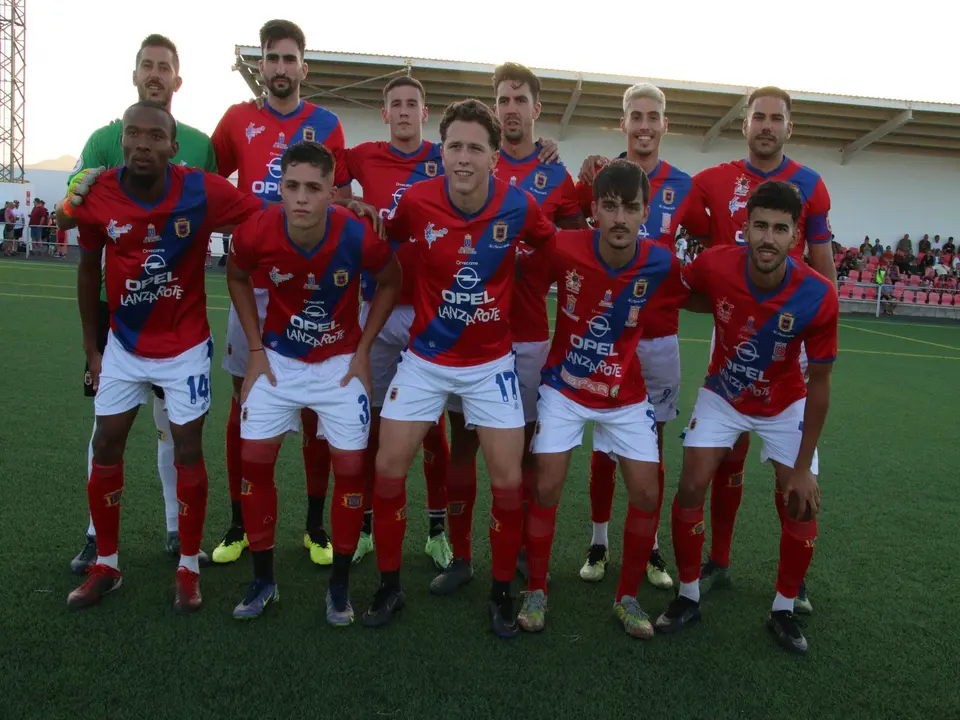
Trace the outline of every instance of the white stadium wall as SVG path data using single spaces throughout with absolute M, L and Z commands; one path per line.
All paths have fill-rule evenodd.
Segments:
M 960 165 L 957 161 L 930 157 L 862 151 L 846 165 L 841 165 L 839 151 L 793 145 L 787 147 L 790 157 L 813 168 L 822 175 L 832 198 L 831 225 L 838 241 L 845 246 L 858 245 L 867 233 L 872 238 L 879 237 L 884 245 L 893 245 L 906 232 L 915 241 L 925 233 L 960 237 L 960 205 L 956 198 L 960 185 Z M 693 136 L 669 135 L 664 139 L 662 156 L 670 163 L 691 174 L 715 164 L 744 156 L 745 140 L 716 140 L 707 153 L 700 152 L 701 139 Z M 575 176 L 584 157 L 592 154 L 616 155 L 625 149 L 625 139 L 618 129 L 604 130 L 570 126 L 566 138 L 561 143 L 561 157 Z M 349 146 L 365 141 L 386 139 L 387 131 L 377 111 L 338 109 Z M 540 122 L 536 131 L 543 137 L 558 137 L 559 126 Z M 439 140 L 439 113 L 432 114 L 427 135 L 428 139 Z

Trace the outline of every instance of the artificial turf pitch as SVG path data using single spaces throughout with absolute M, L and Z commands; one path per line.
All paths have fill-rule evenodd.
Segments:
M 626 498 L 619 487 L 610 529 L 612 563 L 602 584 L 585 584 L 577 574 L 590 538 L 587 448 L 576 452 L 558 517 L 547 628 L 542 634 L 503 642 L 491 635 L 485 610 L 490 563 L 486 524 L 489 498 L 482 461 L 474 530 L 476 580 L 455 597 L 435 598 L 426 589 L 435 572 L 422 552 L 427 528 L 424 485 L 419 458 L 408 478 L 409 521 L 402 574 L 409 605 L 392 625 L 380 631 L 326 626 L 323 606 L 327 572 L 312 565 L 301 543 L 306 507 L 302 461 L 296 438 L 287 440 L 276 472 L 281 495 L 276 566 L 282 601 L 255 623 L 236 623 L 230 614 L 252 572 L 249 558 L 202 572 L 204 609 L 184 618 L 172 613 L 174 562 L 163 555 L 164 525 L 151 412 L 143 408 L 127 445 L 120 552 L 124 586 L 94 609 L 68 612 L 65 597 L 79 582 L 66 566 L 81 545 L 86 524 L 85 466 L 93 403 L 81 393 L 82 354 L 73 265 L 41 261 L 0 261 L 0 333 L 6 380 L 0 387 L 0 568 L 5 600 L 0 607 L 0 716 L 7 718 L 190 717 L 257 718 L 572 718 L 645 716 L 671 718 L 959 718 L 960 673 L 956 650 L 960 636 L 952 609 L 959 586 L 948 543 L 957 531 L 956 375 L 960 367 L 960 326 L 842 318 L 831 411 L 820 447 L 823 506 L 808 587 L 816 612 L 804 625 L 812 648 L 806 658 L 789 655 L 775 644 L 764 624 L 774 592 L 779 530 L 772 499 L 772 471 L 758 462 L 759 442 L 751 448 L 733 553 L 734 586 L 704 597 L 704 620 L 685 634 L 642 642 L 627 638 L 612 616 Z M 217 345 L 205 445 L 210 491 L 204 548 L 210 551 L 230 518 L 223 443 L 230 384 L 220 365 L 229 300 L 222 274 L 208 278 L 210 320 Z M 680 437 L 707 364 L 711 318 L 683 314 L 680 332 L 683 370 L 680 418 L 666 427 L 667 491 L 659 539 L 674 576 L 668 512 L 680 467 Z M 352 574 L 352 600 L 358 615 L 367 607 L 378 581 L 372 556 Z M 652 616 L 666 607 L 672 595 L 644 585 L 639 601 Z

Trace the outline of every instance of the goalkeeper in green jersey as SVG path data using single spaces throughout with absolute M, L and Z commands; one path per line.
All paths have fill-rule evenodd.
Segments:
M 137 54 L 132 79 L 140 100 L 153 100 L 170 110 L 174 93 L 182 86 L 177 48 L 172 41 L 162 35 L 151 34 L 143 41 Z M 165 550 L 174 560 L 180 556 L 180 543 L 178 529 L 178 504 L 176 494 L 176 470 L 174 466 L 174 449 L 162 389 L 154 387 L 153 413 L 158 433 L 157 462 L 164 500 L 167 532 Z M 124 164 L 121 146 L 122 123 L 119 119 L 94 131 L 86 142 L 73 170 L 69 185 L 72 190 L 88 173 L 96 174 L 98 170 L 119 167 Z M 180 150 L 172 162 L 216 173 L 217 165 L 211 140 L 205 133 L 178 121 L 176 135 Z M 73 573 L 82 574 L 96 561 L 97 553 L 94 526 L 90 518 L 84 547 L 69 565 Z M 99 349 L 102 353 L 106 344 L 110 318 L 104 290 L 102 286 L 98 333 Z M 84 370 L 84 394 L 92 398 L 96 391 L 87 368 Z M 92 463 L 92 436 L 88 453 L 88 479 Z M 210 561 L 201 550 L 200 559 L 202 566 Z

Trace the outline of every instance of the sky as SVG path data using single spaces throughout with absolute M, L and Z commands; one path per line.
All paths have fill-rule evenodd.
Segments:
M 915 0 L 878 13 L 876 3 L 853 0 L 807 0 L 803 2 L 725 2 L 721 0 L 679 0 L 654 2 L 610 0 L 598 6 L 575 1 L 570 12 L 556 10 L 558 3 L 515 1 L 506 4 L 514 13 L 494 15 L 500 4 L 486 2 L 472 10 L 464 0 L 436 0 L 321 2 L 310 0 L 267 3 L 244 0 L 164 0 L 141 7 L 136 0 L 25 0 L 27 11 L 26 114 L 25 162 L 29 164 L 64 155 L 77 156 L 90 132 L 116 118 L 137 99 L 131 76 L 140 41 L 154 31 L 169 36 L 178 45 L 184 87 L 174 96 L 173 113 L 179 119 L 210 134 L 228 105 L 251 97 L 249 89 L 233 68 L 236 45 L 257 45 L 261 23 L 278 16 L 297 22 L 306 33 L 308 49 L 493 63 L 512 60 L 536 67 L 749 86 L 772 84 L 793 90 L 955 103 L 960 104 L 960 83 L 952 82 L 956 65 L 954 23 L 938 21 L 948 3 L 938 0 Z

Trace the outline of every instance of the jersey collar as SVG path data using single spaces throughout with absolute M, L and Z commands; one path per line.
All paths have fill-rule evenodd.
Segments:
M 539 155 L 541 148 L 539 143 L 535 143 L 534 151 L 529 155 L 523 158 L 518 159 L 501 150 L 500 157 L 505 160 L 508 164 L 515 165 L 521 165 L 529 163 Z
M 275 117 L 282 120 L 284 119 L 288 119 L 295 116 L 302 111 L 304 104 L 304 100 L 301 99 L 296 108 L 288 114 L 282 114 L 270 106 L 269 102 L 264 101 L 264 109 L 266 110 Z
M 449 176 L 444 174 L 444 190 L 447 201 L 452 211 L 465 220 L 469 221 L 478 217 L 486 210 L 492 201 L 494 196 L 495 190 L 494 178 L 492 174 L 488 177 L 488 193 L 487 198 L 484 204 L 477 212 L 470 214 L 465 213 L 458 208 L 453 202 L 450 195 L 449 186 Z
M 750 164 L 749 160 L 745 158 L 743 162 L 746 169 L 750 172 L 760 177 L 767 178 L 779 174 L 790 161 L 788 157 L 785 154 L 780 165 L 772 171 L 766 173 L 759 170 Z
M 631 268 L 635 262 L 640 251 L 640 238 L 636 239 L 634 254 L 630 261 L 620 268 L 611 268 L 602 257 L 599 250 L 599 244 L 600 230 L 596 228 L 593 232 L 593 251 L 598 261 L 610 277 L 614 277 Z
M 766 291 L 760 289 L 755 286 L 751 280 L 748 272 L 749 262 L 749 248 L 744 248 L 744 275 L 746 284 L 750 292 L 757 302 L 761 304 L 766 301 L 771 299 L 777 295 L 789 284 L 795 264 L 793 258 L 788 255 L 785 261 L 786 265 L 786 272 L 782 281 L 777 287 L 772 290 Z
M 425 146 L 425 141 L 422 140 L 418 148 L 408 154 L 400 150 L 388 142 L 388 147 L 390 152 L 404 159 L 410 159 L 420 154 Z

